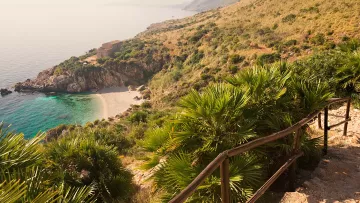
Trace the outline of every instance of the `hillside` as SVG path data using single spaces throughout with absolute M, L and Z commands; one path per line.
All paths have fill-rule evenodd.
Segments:
M 195 0 L 191 2 L 184 7 L 185 10 L 198 11 L 206 11 L 211 9 L 215 9 L 221 7 L 233 4 L 234 3 L 239 1 L 237 0 Z
M 84 126 L 74 125 L 62 125 L 33 140 L 24 140 L 23 135 L 9 132 L 0 125 L 0 150 L 0 168 L 9 176 L 0 176 L 0 201 L 2 194 L 17 197 L 10 191 L 16 186 L 15 195 L 26 194 L 24 201 L 47 194 L 46 200 L 58 198 L 67 202 L 69 191 L 78 199 L 101 202 L 167 202 L 189 185 L 196 176 L 213 160 L 224 151 L 283 130 L 295 124 L 308 115 L 324 108 L 331 97 L 352 97 L 354 108 L 360 108 L 360 27 L 359 23 L 360 2 L 348 0 L 311 0 L 307 1 L 283 0 L 243 0 L 230 6 L 201 13 L 191 17 L 154 24 L 134 38 L 126 41 L 115 41 L 103 44 L 101 48 L 88 51 L 85 55 L 71 58 L 50 69 L 41 72 L 36 79 L 16 84 L 16 91 L 58 91 L 75 93 L 114 86 L 143 85 L 143 98 L 148 100 L 140 105 L 134 105 L 125 112 L 120 112 L 116 117 L 90 122 Z M 293 137 L 289 137 L 229 159 L 232 202 L 246 202 L 254 193 L 293 153 Z M 310 126 L 305 126 L 298 131 L 300 138 L 300 149 L 305 155 L 298 160 L 298 170 L 313 170 L 321 160 L 322 137 L 312 137 Z M 192 202 L 221 202 L 220 174 L 218 170 L 208 177 L 188 200 Z M 289 189 L 289 173 L 284 173 L 275 184 L 263 197 L 263 202 L 269 202 L 274 193 L 282 193 Z M 40 190 L 27 189 L 27 185 L 38 185 Z M 42 176 L 33 168 L 38 168 L 46 175 Z M 30 182 L 39 180 L 38 184 Z
M 152 27 L 137 37 L 148 40 L 153 39 L 160 40 L 169 50 L 171 55 L 176 56 L 168 68 L 160 72 L 151 80 L 150 85 L 156 101 L 160 101 L 159 97 L 164 97 L 171 101 L 187 93 L 187 88 L 191 87 L 198 89 L 213 81 L 221 81 L 224 77 L 234 74 L 239 70 L 257 63 L 258 61 L 273 62 L 281 59 L 291 61 L 311 55 L 322 50 L 332 49 L 338 44 L 349 38 L 355 38 L 360 36 L 358 23 L 359 13 L 353 15 L 349 13 L 349 8 L 360 8 L 359 2 L 345 0 L 341 1 L 324 1 L 316 0 L 303 2 L 275 0 L 261 0 L 249 1 L 245 0 L 231 6 L 198 14 L 190 18 L 174 21 L 170 21 Z M 172 78 L 173 74 L 178 77 Z
M 152 92 L 153 102 L 161 106 L 166 106 L 173 103 L 179 98 L 187 93 L 190 88 L 200 89 L 213 81 L 219 81 L 243 68 L 261 61 L 268 63 L 282 59 L 292 61 L 312 54 L 321 50 L 333 49 L 338 44 L 351 38 L 359 37 L 359 2 L 346 0 L 336 1 L 328 1 L 314 0 L 303 2 L 279 0 L 244 0 L 231 6 L 202 13 L 184 19 L 168 21 L 152 25 L 147 30 L 131 40 L 126 41 L 122 47 L 111 57 L 99 59 L 97 63 L 82 65 L 85 59 L 97 53 L 89 52 L 86 56 L 75 57 L 39 75 L 38 79 L 17 85 L 19 90 L 58 91 L 78 92 L 118 85 L 142 84 L 152 78 L 149 82 Z

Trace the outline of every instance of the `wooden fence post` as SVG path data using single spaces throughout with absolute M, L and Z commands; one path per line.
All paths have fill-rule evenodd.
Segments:
M 221 193 L 222 203 L 230 203 L 230 179 L 229 162 L 229 158 L 226 158 L 222 163 L 220 166 L 221 184 Z
M 347 121 L 350 117 L 350 113 L 351 103 L 351 99 L 349 99 L 347 103 L 347 106 L 345 118 Z M 348 122 L 346 122 L 344 126 L 344 129 L 343 136 L 347 136 L 348 124 Z
M 319 113 L 318 116 L 318 125 L 319 129 L 322 129 L 321 118 L 321 113 Z
M 289 170 L 290 174 L 289 175 L 289 190 L 292 192 L 294 192 L 296 188 L 295 187 L 296 177 L 296 173 L 297 165 L 296 160 L 291 166 Z M 300 151 L 301 143 L 301 128 L 297 129 L 299 130 L 296 130 L 294 139 L 293 146 L 292 156 L 296 154 Z
M 328 129 L 329 131 L 328 122 L 328 107 L 325 107 L 324 112 L 324 143 L 323 154 L 326 155 L 327 155 L 328 147 Z

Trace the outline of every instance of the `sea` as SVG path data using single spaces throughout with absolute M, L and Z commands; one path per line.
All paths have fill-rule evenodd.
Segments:
M 100 1 L 68 0 L 59 1 L 49 0 L 36 0 L 32 1 L 24 0 L 0 0 L 0 88 L 11 87 L 18 82 L 35 78 L 40 71 L 51 67 L 73 56 L 78 56 L 93 48 L 98 48 L 103 43 L 114 40 L 123 40 L 128 39 L 145 30 L 150 24 L 166 20 L 186 17 L 194 14 L 194 12 L 186 11 L 179 8 L 160 6 L 125 3 Z M 97 97 L 91 94 L 84 93 L 80 94 L 63 94 L 55 96 L 46 96 L 40 93 L 13 93 L 6 96 L 0 96 L 0 121 L 5 128 L 18 133 L 24 133 L 25 138 L 29 138 L 62 124 L 83 124 L 101 117 L 100 112 L 101 104 Z

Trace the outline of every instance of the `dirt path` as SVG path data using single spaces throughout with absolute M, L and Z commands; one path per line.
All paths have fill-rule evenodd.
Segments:
M 334 129 L 329 132 L 329 148 L 328 155 L 322 159 L 318 167 L 311 175 L 311 179 L 303 183 L 302 186 L 292 193 L 286 193 L 281 202 L 286 203 L 336 203 L 342 202 L 347 203 L 360 203 L 360 110 L 352 109 L 351 113 L 352 121 L 349 123 L 348 134 L 347 138 L 342 136 L 343 130 L 343 125 L 340 126 Z M 329 113 L 343 116 L 345 113 L 345 106 L 335 110 L 331 110 Z M 339 122 L 342 118 L 329 117 L 330 124 L 334 124 Z M 314 124 L 313 129 L 321 135 L 321 131 Z

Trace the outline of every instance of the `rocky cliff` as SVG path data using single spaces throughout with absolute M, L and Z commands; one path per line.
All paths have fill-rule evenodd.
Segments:
M 123 46 L 116 51 L 113 57 L 100 58 L 94 63 L 88 63 L 86 58 L 93 57 L 97 55 L 77 57 L 73 57 L 54 67 L 40 72 L 35 79 L 29 79 L 24 82 L 19 83 L 15 85 L 15 90 L 22 92 L 32 91 L 47 92 L 60 92 L 75 93 L 101 89 L 107 87 L 135 85 L 139 85 L 144 83 L 148 80 L 150 76 L 160 71 L 168 59 L 166 57 L 166 50 L 161 47 L 156 45 L 151 42 L 151 46 L 146 42 L 138 40 L 133 40 L 129 41 L 125 41 Z

